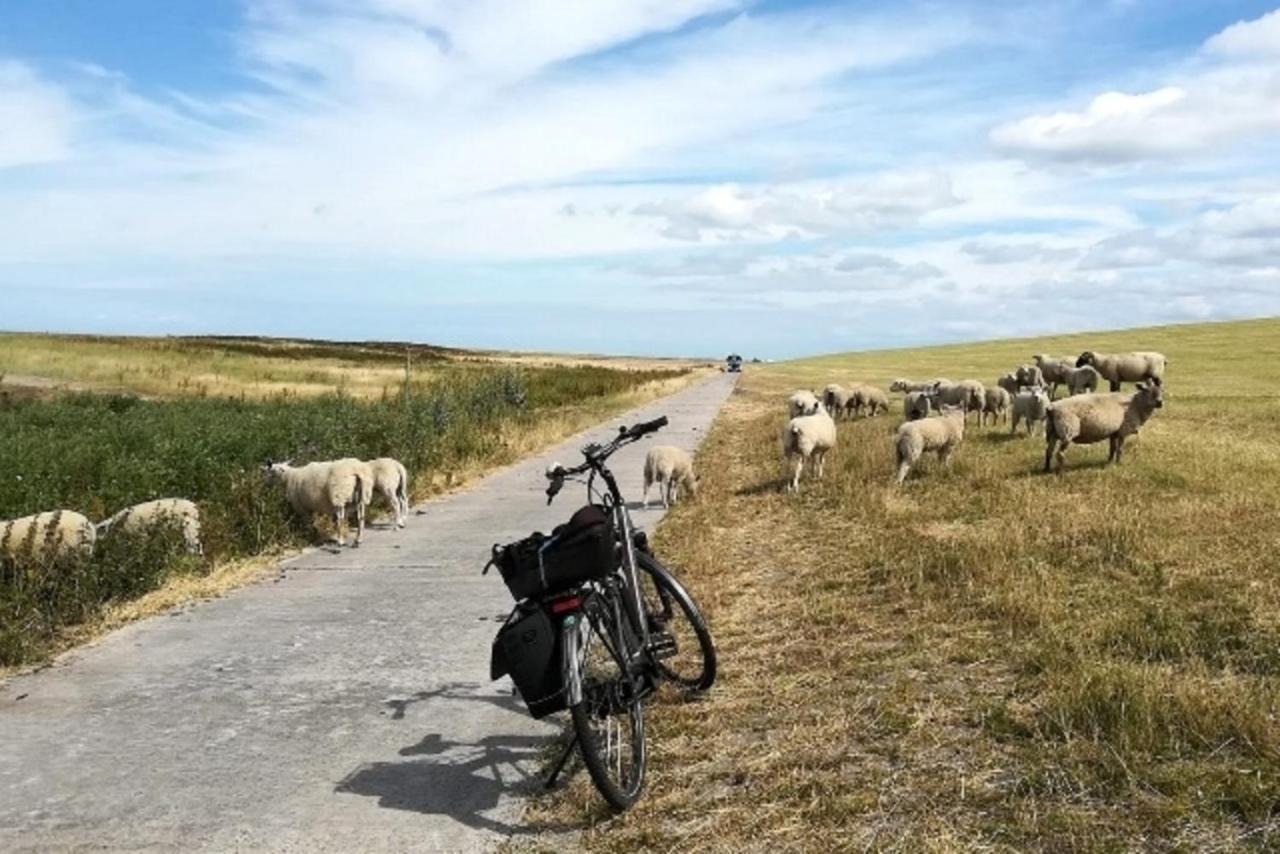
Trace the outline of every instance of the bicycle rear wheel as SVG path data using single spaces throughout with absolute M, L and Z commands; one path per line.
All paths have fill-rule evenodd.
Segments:
M 666 641 L 666 648 L 658 659 L 658 665 L 664 676 L 688 695 L 709 690 L 715 680 L 717 669 L 716 651 L 704 617 L 689 593 L 670 571 L 651 554 L 637 550 L 637 563 L 642 572 L 640 576 L 641 593 L 650 619 L 650 631 L 656 638 Z
M 626 655 L 619 615 L 612 606 L 613 601 L 593 596 L 578 617 L 585 624 L 578 627 L 577 640 L 572 646 L 566 644 L 566 654 L 577 658 L 570 666 L 576 666 L 582 677 L 583 701 L 569 707 L 581 754 L 593 783 L 614 810 L 623 811 L 633 805 L 643 789 L 647 760 L 642 694 L 634 678 L 628 675 L 625 663 Z

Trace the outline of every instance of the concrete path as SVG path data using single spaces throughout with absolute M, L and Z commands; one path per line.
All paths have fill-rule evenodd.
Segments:
M 423 505 L 404 531 L 373 530 L 359 550 L 319 550 L 284 565 L 282 579 L 255 584 L 194 608 L 137 623 L 63 659 L 54 668 L 0 684 L 0 851 L 85 849 L 358 851 L 479 850 L 520 829 L 521 794 L 537 784 L 528 773 L 555 724 L 530 720 L 510 694 L 508 681 L 488 682 L 489 642 L 512 604 L 496 572 L 479 575 L 491 546 L 561 522 L 585 499 L 582 487 L 570 483 L 552 507 L 545 506 L 543 470 L 552 459 L 573 465 L 586 439 L 608 439 L 620 424 L 669 415 L 669 428 L 616 454 L 612 461 L 625 495 L 640 499 L 643 455 L 654 442 L 695 448 L 733 384 L 723 374 L 613 420 L 546 453 L 495 473 L 467 491 Z M 661 507 L 633 514 L 647 528 L 661 516 Z

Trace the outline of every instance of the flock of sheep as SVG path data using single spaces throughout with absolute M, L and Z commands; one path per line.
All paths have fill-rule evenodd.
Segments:
M 357 528 L 355 543 L 358 547 L 364 532 L 365 511 L 375 494 L 382 495 L 393 510 L 395 526 L 404 528 L 408 515 L 408 470 L 394 458 L 381 458 L 366 462 L 351 458 L 328 462 L 316 462 L 295 468 L 288 462 L 268 462 L 262 467 L 265 477 L 282 482 L 287 500 L 297 512 L 307 514 L 321 513 L 333 517 L 339 546 L 345 545 L 346 521 L 349 507 L 355 510 Z M 0 523 L 0 556 L 18 557 L 24 555 L 47 560 L 69 555 L 91 556 L 97 542 L 114 531 L 137 535 L 163 524 L 175 524 L 181 531 L 187 552 L 202 555 L 200 511 L 194 502 L 178 498 L 165 498 L 134 505 L 95 525 L 83 514 L 70 510 L 48 511 Z
M 900 485 L 925 452 L 935 452 L 944 465 L 963 440 L 969 414 L 977 412 L 980 426 L 1006 419 L 1015 434 L 1019 423 L 1024 422 L 1027 436 L 1041 423 L 1046 437 L 1045 471 L 1051 470 L 1054 457 L 1061 472 L 1069 445 L 1109 441 L 1108 462 L 1119 462 L 1125 438 L 1136 433 L 1163 402 L 1166 356 L 1152 351 L 1108 354 L 1090 350 L 1073 359 L 1041 355 L 998 378 L 991 388 L 976 380 L 937 379 L 921 382 L 897 378 L 889 390 L 902 393 L 905 420 L 894 433 L 895 479 Z M 857 383 L 847 388 L 832 383 L 820 395 L 807 389 L 794 392 L 788 400 L 789 421 L 781 436 L 788 491 L 797 491 L 806 464 L 812 477 L 821 479 L 826 455 L 837 443 L 836 419 L 856 417 L 865 407 L 868 418 L 888 410 L 887 395 L 875 386 Z M 1066 386 L 1070 396 L 1055 401 L 1058 386 Z M 1124 382 L 1137 383 L 1133 393 L 1120 393 Z M 1110 393 L 1097 392 L 1104 379 L 1110 386 Z

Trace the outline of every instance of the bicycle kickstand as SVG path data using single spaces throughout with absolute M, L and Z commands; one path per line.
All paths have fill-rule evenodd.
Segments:
M 578 743 L 578 736 L 576 732 L 568 743 L 544 782 L 544 788 L 549 790 L 553 787 L 558 777 L 567 763 Z

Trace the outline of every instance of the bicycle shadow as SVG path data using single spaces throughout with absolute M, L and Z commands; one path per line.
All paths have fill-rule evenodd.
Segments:
M 477 740 L 455 739 L 434 731 L 396 752 L 401 759 L 363 763 L 335 785 L 335 793 L 377 798 L 378 807 L 448 817 L 470 827 L 506 835 L 527 834 L 559 829 L 551 826 L 513 824 L 503 818 L 504 811 L 519 816 L 519 810 L 503 810 L 516 798 L 531 796 L 541 789 L 543 757 L 549 746 L 557 743 L 553 735 L 514 733 L 489 734 Z M 474 685 L 459 684 L 417 693 L 408 698 L 386 701 L 394 720 L 403 720 L 410 706 L 435 699 L 488 703 L 502 709 L 525 714 L 519 700 L 508 694 L 474 693 Z

